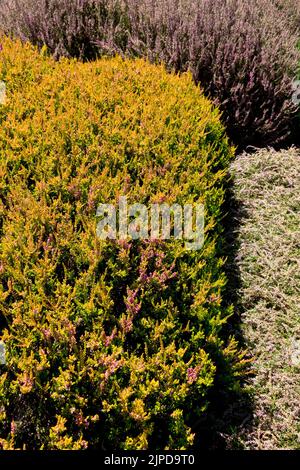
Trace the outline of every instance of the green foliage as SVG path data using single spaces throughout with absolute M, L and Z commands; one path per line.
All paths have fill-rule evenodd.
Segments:
M 222 330 L 230 311 L 223 308 L 221 298 L 225 282 L 220 255 L 222 205 L 224 197 L 223 186 L 232 152 L 219 119 L 219 113 L 198 90 L 189 74 L 179 77 L 142 60 L 105 59 L 85 64 L 65 59 L 57 62 L 29 46 L 3 38 L 0 56 L 0 77 L 7 85 L 7 101 L 0 107 L 0 307 L 2 330 L 0 338 L 6 344 L 6 365 L 1 366 L 0 389 L 0 427 L 2 448 L 52 449 L 111 448 L 138 449 L 188 448 L 193 442 L 192 424 L 207 410 L 210 392 L 216 383 L 230 382 L 228 374 L 238 375 L 244 362 L 234 340 L 224 341 Z M 182 241 L 101 241 L 96 236 L 96 210 L 98 203 L 117 203 L 119 195 L 126 195 L 129 202 L 151 203 L 164 201 L 168 203 L 204 202 L 205 206 L 206 228 L 204 247 L 198 251 L 187 251 Z

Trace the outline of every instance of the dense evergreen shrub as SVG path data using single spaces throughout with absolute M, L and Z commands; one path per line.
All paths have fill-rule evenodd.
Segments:
M 196 82 L 201 84 L 207 94 L 217 101 L 223 114 L 223 120 L 233 141 L 243 146 L 250 144 L 260 145 L 273 144 L 286 140 L 291 131 L 291 123 L 296 109 L 291 99 L 292 85 L 300 56 L 296 49 L 297 38 L 286 13 L 293 0 L 187 0 L 3 0 L 0 10 L 0 23 L 7 32 L 12 32 L 40 46 L 45 43 L 56 58 L 62 55 L 91 59 L 97 55 L 119 53 L 136 56 L 146 56 L 152 61 L 164 61 L 169 68 L 178 71 L 192 70 Z
M 222 307 L 222 293 L 225 282 L 220 254 L 222 206 L 227 169 L 232 153 L 219 118 L 219 113 L 195 86 L 189 73 L 179 77 L 145 61 L 115 58 L 86 63 L 66 59 L 56 62 L 42 50 L 39 54 L 32 46 L 2 38 L 0 58 L 0 79 L 6 83 L 7 96 L 0 108 L 0 282 L 1 340 L 6 346 L 6 364 L 0 367 L 0 441 L 3 448 L 51 449 L 110 448 L 140 449 L 151 448 L 189 448 L 193 441 L 193 425 L 207 410 L 210 394 L 216 387 L 235 387 L 235 378 L 241 371 L 243 360 L 233 337 L 226 340 L 223 329 L 231 309 Z M 101 241 L 96 234 L 96 209 L 99 202 L 116 204 L 120 195 L 126 195 L 129 202 L 203 203 L 205 207 L 205 243 L 201 250 L 188 252 L 181 240 Z

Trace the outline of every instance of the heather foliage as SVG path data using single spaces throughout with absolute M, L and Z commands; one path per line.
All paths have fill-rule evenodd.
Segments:
M 296 49 L 297 38 L 287 13 L 293 0 L 189 0 L 3 0 L 0 12 L 2 26 L 7 32 L 11 32 L 40 46 L 45 43 L 56 58 L 62 55 L 90 59 L 98 55 L 119 53 L 134 56 L 146 56 L 152 61 L 164 61 L 170 69 L 178 71 L 192 70 L 195 81 L 201 84 L 207 94 L 217 101 L 220 106 L 230 137 L 238 144 L 274 144 L 286 139 L 291 131 L 291 121 L 295 113 L 295 107 L 291 99 L 291 84 L 296 72 L 299 55 Z
M 222 307 L 222 293 L 225 282 L 220 254 L 222 205 L 224 197 L 224 183 L 232 153 L 219 120 L 219 113 L 194 85 L 191 76 L 168 74 L 162 66 L 151 65 L 143 60 L 102 59 L 88 64 L 66 59 L 57 62 L 27 45 L 3 39 L 0 57 L 0 77 L 7 85 L 6 103 L 0 107 L 0 297 L 1 329 L 0 340 L 6 345 L 6 365 L 1 365 L 0 388 L 0 434 L 2 448 L 53 449 L 110 448 L 138 449 L 155 448 L 189 448 L 193 441 L 193 425 L 208 409 L 210 394 L 217 386 L 232 387 L 243 366 L 243 356 L 238 350 L 234 339 L 225 337 L 223 329 L 231 310 Z M 181 240 L 126 241 L 122 242 L 99 240 L 96 235 L 96 209 L 99 202 L 116 204 L 120 195 L 126 195 L 129 201 L 147 204 L 154 202 L 179 203 L 200 202 L 205 205 L 206 229 L 204 247 L 198 251 L 187 251 Z
M 230 136 L 236 144 L 274 144 L 286 139 L 291 131 L 291 122 L 295 114 L 296 108 L 291 99 L 293 82 L 297 68 L 299 55 L 296 49 L 297 37 L 290 27 L 290 22 L 285 13 L 269 0 L 254 0 L 250 2 L 243 0 L 208 0 L 192 1 L 168 0 L 164 2 L 150 2 L 146 1 L 138 2 L 140 7 L 131 8 L 130 24 L 133 25 L 127 48 L 131 54 L 147 55 L 151 60 L 163 60 L 169 68 L 173 68 L 178 71 L 190 69 L 196 82 L 201 84 L 207 94 L 216 100 L 220 107 Z
M 99 49 L 96 45 L 96 41 L 108 36 L 119 24 L 122 20 L 120 7 L 118 7 L 118 0 L 76 0 L 5 0 L 1 2 L 0 13 L 0 23 L 5 32 L 15 34 L 24 40 L 28 40 L 41 47 L 45 44 L 56 59 L 62 56 L 71 57 L 79 57 L 86 60 L 95 58 Z
M 300 27 L 300 4 L 298 0 L 273 0 L 276 6 L 286 14 L 289 20 L 290 24 L 290 25 L 293 29 L 299 33 Z

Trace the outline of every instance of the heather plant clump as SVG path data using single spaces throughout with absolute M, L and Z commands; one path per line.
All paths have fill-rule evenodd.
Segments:
M 74 0 L 3 0 L 0 7 L 0 23 L 4 31 L 18 36 L 23 40 L 28 40 L 41 47 L 45 44 L 56 59 L 62 56 L 69 57 L 78 57 L 87 60 L 96 58 L 99 49 L 95 42 L 101 40 L 102 36 L 108 37 L 111 31 L 115 29 L 121 21 L 121 13 L 118 0 Z
M 243 0 L 205 0 L 184 2 L 173 0 L 162 2 L 148 2 L 138 2 L 140 7 L 132 8 L 131 24 L 132 28 L 128 43 L 128 50 L 132 53 L 146 54 L 151 60 L 161 60 L 177 71 L 191 69 L 196 83 L 200 83 L 207 95 L 213 98 L 219 105 L 229 134 L 235 143 L 244 146 L 248 144 L 262 145 L 279 143 L 290 135 L 292 128 L 291 124 L 297 108 L 292 101 L 292 86 L 296 73 L 299 56 L 296 47 L 298 37 L 290 26 L 290 21 L 285 12 L 281 10 L 270 0 L 254 0 L 250 2 Z
M 293 0 L 188 0 L 49 0 L 3 0 L 0 10 L 0 23 L 6 32 L 15 34 L 40 46 L 46 44 L 55 57 L 63 56 L 90 59 L 98 55 L 119 53 L 124 55 L 146 57 L 154 62 L 163 61 L 169 69 L 181 72 L 191 69 L 196 82 L 201 84 L 207 94 L 218 103 L 222 112 L 222 118 L 233 141 L 242 146 L 249 144 L 259 145 L 274 144 L 285 141 L 292 132 L 292 122 L 297 109 L 292 100 L 292 84 L 296 74 L 299 57 L 296 46 L 298 38 L 287 11 L 293 9 Z
M 225 283 L 221 254 L 221 218 L 227 169 L 233 154 L 221 124 L 219 113 L 195 86 L 190 75 L 168 74 L 163 66 L 151 65 L 143 60 L 102 59 L 88 64 L 66 59 L 56 62 L 31 46 L 3 38 L 0 56 L 0 79 L 6 83 L 6 101 L 0 108 L 0 283 L 1 342 L 5 345 L 5 364 L 0 366 L 0 442 L 3 449 L 81 449 L 85 448 L 162 449 L 187 449 L 193 444 L 195 423 L 209 412 L 210 394 L 218 387 L 234 387 L 244 361 L 234 338 L 226 338 L 223 329 L 231 310 L 222 305 L 222 294 Z M 100 240 L 96 233 L 98 203 L 116 204 L 122 194 L 132 203 L 202 203 L 205 207 L 205 242 L 199 251 L 187 251 L 181 240 Z

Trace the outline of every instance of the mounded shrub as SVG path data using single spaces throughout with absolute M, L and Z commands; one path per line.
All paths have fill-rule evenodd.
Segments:
M 291 99 L 293 82 L 299 58 L 296 45 L 298 39 L 286 14 L 287 8 L 293 0 L 184 0 L 3 0 L 0 10 L 0 23 L 7 32 L 11 32 L 40 46 L 45 43 L 56 58 L 62 55 L 91 59 L 97 55 L 121 53 L 133 56 L 144 56 L 153 61 L 164 61 L 169 69 L 180 71 L 192 70 L 195 81 L 201 84 L 207 94 L 217 102 L 220 107 L 229 134 L 235 143 L 241 146 L 249 144 L 259 145 L 276 144 L 286 140 L 291 132 L 296 109 Z
M 235 387 L 235 377 L 241 373 L 243 360 L 234 338 L 227 338 L 223 330 L 231 309 L 222 307 L 222 293 L 225 283 L 220 252 L 222 241 L 222 207 L 227 169 L 232 153 L 219 118 L 219 113 L 194 85 L 190 74 L 168 74 L 162 66 L 151 65 L 143 60 L 102 59 L 89 64 L 66 59 L 57 62 L 29 46 L 3 38 L 0 56 L 0 79 L 7 83 L 6 103 L 0 106 L 0 283 L 1 340 L 6 346 L 6 364 L 1 366 L 0 387 L 1 444 L 3 448 L 49 449 L 114 448 L 135 449 L 158 448 L 185 449 L 193 444 L 193 424 L 207 412 L 211 392 L 217 387 Z M 188 251 L 181 240 L 109 241 L 98 239 L 96 209 L 99 203 L 117 204 L 120 195 L 126 195 L 129 203 L 203 203 L 205 207 L 205 243 L 199 251 Z
M 139 8 L 129 8 L 131 29 L 127 49 L 133 53 L 146 54 L 152 60 L 163 60 L 169 68 L 173 68 L 177 71 L 191 69 L 196 83 L 200 83 L 207 95 L 214 99 L 221 109 L 223 121 L 226 125 L 229 136 L 238 145 L 243 147 L 248 144 L 261 145 L 276 144 L 287 139 L 292 130 L 292 121 L 295 115 L 296 108 L 292 101 L 292 85 L 296 72 L 299 55 L 296 49 L 297 38 L 284 11 L 280 10 L 271 0 L 254 0 L 250 2 L 243 0 L 194 0 L 188 1 L 174 0 L 145 2 L 131 1 L 131 3 L 139 3 Z

